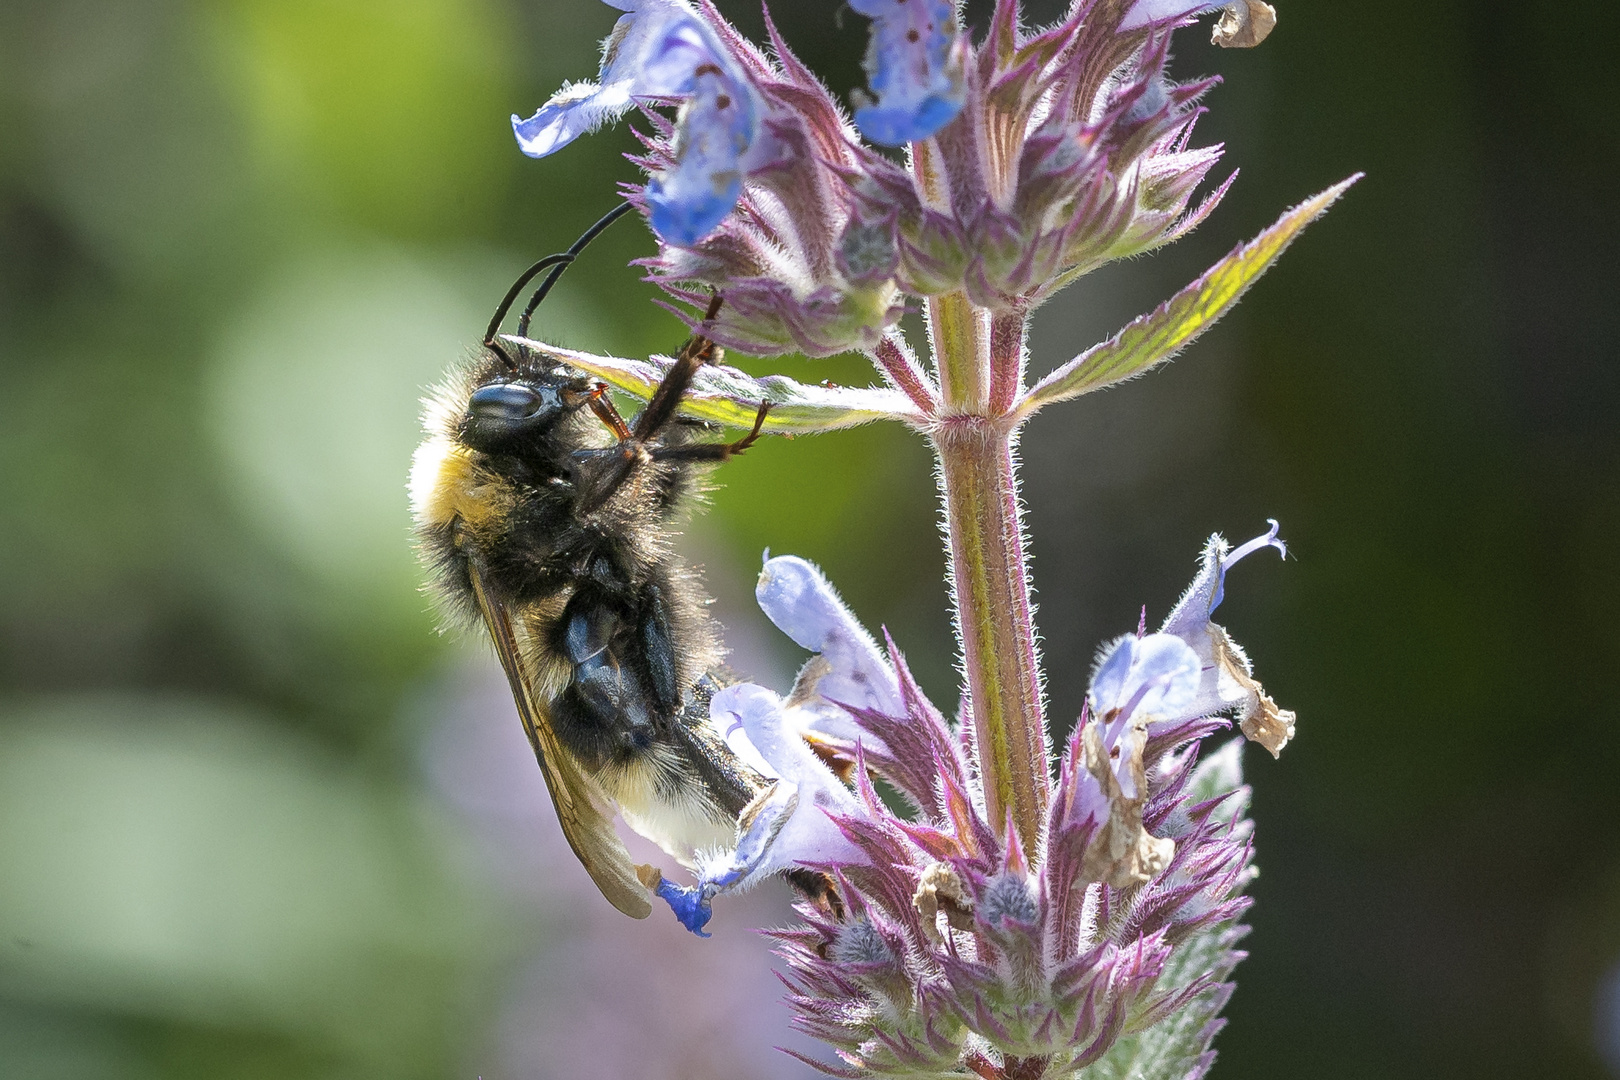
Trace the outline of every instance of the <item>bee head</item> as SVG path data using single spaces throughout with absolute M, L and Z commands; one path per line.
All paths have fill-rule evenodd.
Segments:
M 544 436 L 560 419 L 578 410 L 582 396 L 575 384 L 578 380 L 555 374 L 541 375 L 504 373 L 476 387 L 469 396 L 459 432 L 460 440 L 474 450 L 499 452 Z

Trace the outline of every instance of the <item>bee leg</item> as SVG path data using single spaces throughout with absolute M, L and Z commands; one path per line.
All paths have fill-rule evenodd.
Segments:
M 644 460 L 643 451 L 639 443 L 629 439 L 610 447 L 577 452 L 572 457 L 582 466 L 580 489 L 575 512 L 582 515 L 593 512 L 607 502 L 626 482 L 637 465 Z
M 832 878 L 827 874 L 801 868 L 796 868 L 782 872 L 782 877 L 807 900 L 838 921 L 843 921 L 846 914 L 845 906 Z
M 694 335 L 682 348 L 674 363 L 661 380 L 647 406 L 637 418 L 633 432 L 634 438 L 644 441 L 651 439 L 673 418 L 698 369 L 713 358 L 714 342 L 701 335 Z M 717 293 L 711 301 L 703 322 L 711 321 L 718 313 L 722 299 Z
M 588 744 L 606 760 L 627 749 L 642 750 L 651 745 L 655 732 L 653 711 L 637 676 L 623 664 L 610 646 L 620 624 L 616 615 L 604 606 L 587 606 L 566 617 L 562 651 L 573 664 L 572 680 L 562 698 L 574 707 L 558 710 L 559 719 L 576 720 L 582 729 L 575 736 L 576 744 Z
M 752 428 L 746 436 L 729 443 L 703 443 L 651 448 L 653 459 L 660 462 L 721 462 L 744 452 L 756 443 L 761 436 L 764 422 L 771 406 L 769 402 L 761 402 Z
M 622 442 L 631 439 L 631 431 L 623 418 L 606 394 L 608 389 L 607 385 L 599 383 L 590 391 L 588 406 L 596 417 Z
M 672 715 L 680 705 L 676 651 L 661 590 L 655 585 L 648 585 L 646 612 L 641 624 L 640 632 L 654 697 L 664 715 Z

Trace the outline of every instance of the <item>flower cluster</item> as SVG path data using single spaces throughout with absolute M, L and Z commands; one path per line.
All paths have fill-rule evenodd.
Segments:
M 708 331 L 717 341 L 755 354 L 872 351 L 904 310 L 904 299 L 963 291 L 982 307 L 1028 309 L 1089 268 L 1166 244 L 1200 223 L 1220 200 L 1224 185 L 1190 210 L 1193 192 L 1220 158 L 1220 147 L 1190 148 L 1197 101 L 1217 80 L 1175 84 L 1165 71 L 1172 29 L 1221 4 L 1174 0 L 1077 0 L 1061 24 L 1033 34 L 1019 28 L 1016 0 L 1000 0 L 983 44 L 973 49 L 950 0 L 859 0 L 853 8 L 872 19 L 868 94 L 858 94 L 853 121 L 771 27 L 772 57 L 738 34 L 705 0 L 613 0 L 627 10 L 606 42 L 600 81 L 566 86 L 529 119 L 512 118 L 521 146 L 534 157 L 551 153 L 594 125 L 640 105 L 653 125 L 642 160 L 650 179 L 630 191 L 660 239 L 660 253 L 646 263 L 654 279 L 683 302 L 723 287 L 726 305 Z M 1226 33 L 1227 43 L 1259 39 L 1246 12 L 1267 5 L 1233 3 L 1223 20 L 1243 10 L 1245 34 Z M 909 162 L 897 163 L 876 147 L 909 145 Z M 651 109 L 664 103 L 679 105 L 673 120 Z
M 1179 84 L 1166 74 L 1172 32 L 1213 11 L 1218 45 L 1254 46 L 1271 31 L 1276 13 L 1260 0 L 1074 0 L 1056 26 L 1027 31 L 1015 0 L 999 0 L 982 34 L 969 34 L 951 0 L 850 0 L 871 23 L 867 86 L 847 113 L 770 26 L 769 53 L 743 38 L 706 0 L 612 0 L 626 10 L 606 44 L 599 81 L 566 86 L 531 119 L 512 118 L 524 151 L 541 157 L 605 120 L 642 109 L 645 181 L 626 192 L 656 232 L 660 250 L 643 264 L 706 336 L 751 353 L 866 351 L 886 386 L 841 387 L 750 375 L 715 359 L 692 373 L 680 408 L 693 417 L 766 433 L 799 434 L 892 418 L 925 435 L 936 455 L 963 687 L 954 723 L 924 696 L 892 641 L 880 649 L 813 566 L 793 557 L 768 560 L 757 593 L 767 617 L 813 656 L 786 696 L 749 682 L 725 687 L 711 701 L 712 732 L 773 782 L 740 816 L 734 845 L 698 855 L 690 885 L 648 867 L 642 880 L 698 935 L 724 896 L 789 873 L 805 890 L 802 927 L 776 932 L 798 1024 L 837 1051 L 827 1073 L 1028 1080 L 1072 1075 L 1191 1080 L 1208 1070 L 1253 869 L 1237 738 L 1206 754 L 1207 739 L 1232 726 L 1276 755 L 1294 735 L 1294 717 L 1265 694 L 1242 650 L 1213 619 L 1231 566 L 1266 546 L 1286 554 L 1275 528 L 1234 549 L 1212 537 L 1193 584 L 1155 633 L 1142 626 L 1101 649 L 1082 716 L 1059 754 L 1050 745 L 1013 447 L 1037 410 L 1133 377 L 1170 358 L 1208 329 L 1356 177 L 1302 202 L 1161 305 L 1029 385 L 1025 342 L 1029 312 L 1083 272 L 1167 244 L 1205 219 L 1227 188 L 1193 199 L 1221 152 L 1190 144 L 1210 78 Z M 522 347 L 649 399 L 674 360 L 603 357 L 524 340 Z M 897 321 L 918 306 L 927 320 L 931 362 L 919 363 Z
M 1201 741 L 1236 722 L 1275 753 L 1293 732 L 1293 717 L 1269 701 L 1227 631 L 1210 621 L 1232 564 L 1263 545 L 1286 551 L 1273 530 L 1232 552 L 1218 535 L 1206 547 L 1197 579 L 1158 632 L 1129 634 L 1103 648 L 1084 713 L 1068 741 L 1037 849 L 1028 851 L 1010 822 L 987 819 L 971 726 L 949 724 L 917 686 L 891 639 L 881 651 L 813 566 L 793 557 L 771 559 L 761 575 L 757 596 L 765 613 L 797 643 L 815 653 L 786 700 L 756 685 L 733 686 L 715 697 L 711 715 L 733 745 L 776 781 L 745 821 L 735 850 L 706 858 L 695 887 L 663 882 L 658 889 L 684 923 L 701 933 L 714 899 L 795 867 L 811 867 L 834 877 L 842 911 L 803 902 L 804 928 L 777 932 L 799 1026 L 838 1049 L 845 1065 L 820 1065 L 835 1075 L 941 1075 L 981 1066 L 985 1075 L 1062 1076 L 1102 1059 L 1121 1039 L 1184 1059 L 1177 1076 L 1195 1075 L 1208 1061 L 1213 1016 L 1229 989 L 1251 851 L 1236 741 L 1200 762 Z M 877 795 L 871 776 L 887 782 L 906 806 L 899 814 Z

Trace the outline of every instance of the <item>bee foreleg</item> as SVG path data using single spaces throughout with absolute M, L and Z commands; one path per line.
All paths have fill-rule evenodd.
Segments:
M 696 334 L 687 342 L 655 390 L 646 409 L 635 419 L 634 436 L 639 440 L 649 440 L 673 418 L 698 369 L 714 358 L 716 352 L 713 342 L 702 334 Z M 704 319 L 705 324 L 716 317 L 721 305 L 721 297 L 717 293 L 712 299 Z
M 621 442 L 615 446 L 576 452 L 571 456 L 579 468 L 580 480 L 575 512 L 582 515 L 593 512 L 609 501 L 626 483 L 638 465 L 645 460 L 641 448 L 634 442 Z
M 631 438 L 630 429 L 610 399 L 606 396 L 608 388 L 605 384 L 599 384 L 589 393 L 588 406 L 596 417 L 622 442 Z
M 766 417 L 771 407 L 770 402 L 761 402 L 752 428 L 746 436 L 728 443 L 704 443 L 652 448 L 651 453 L 655 461 L 662 462 L 722 462 L 747 450 L 757 442 L 761 435 Z

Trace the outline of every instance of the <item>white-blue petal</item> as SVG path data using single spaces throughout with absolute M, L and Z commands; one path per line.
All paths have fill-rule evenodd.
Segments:
M 613 5 L 627 11 L 606 42 L 600 82 L 573 84 L 556 93 L 532 118 L 512 120 L 522 152 L 537 158 L 555 152 L 582 134 L 623 115 L 640 99 L 685 99 L 674 136 L 672 165 L 654 174 L 646 190 L 650 225 L 669 244 L 690 247 L 712 232 L 738 203 L 745 176 L 771 162 L 774 150 L 761 125 L 766 108 L 763 96 L 702 15 L 682 0 L 629 0 Z
M 1225 7 L 1230 0 L 1191 2 L 1187 0 L 1137 0 L 1120 23 L 1120 30 L 1137 29 L 1152 23 L 1160 23 L 1206 13 Z
M 525 119 L 512 115 L 513 128 L 523 154 L 537 158 L 547 156 L 588 132 L 623 115 L 632 105 L 631 97 L 622 85 L 600 86 L 594 83 L 582 82 L 565 87 L 556 94 L 533 116 Z
M 1101 719 L 1117 713 L 1117 721 L 1140 716 L 1160 720 L 1178 715 L 1198 694 L 1201 671 L 1200 657 L 1182 640 L 1170 634 L 1156 633 L 1141 638 L 1131 635 L 1118 639 L 1109 649 L 1094 674 L 1090 696 L 1092 710 Z
M 829 669 L 816 684 L 820 696 L 831 702 L 871 709 L 893 716 L 905 714 L 896 677 L 883 653 L 816 566 L 797 556 L 781 556 L 765 562 L 756 589 L 757 602 L 770 620 L 801 647 L 821 654 Z

